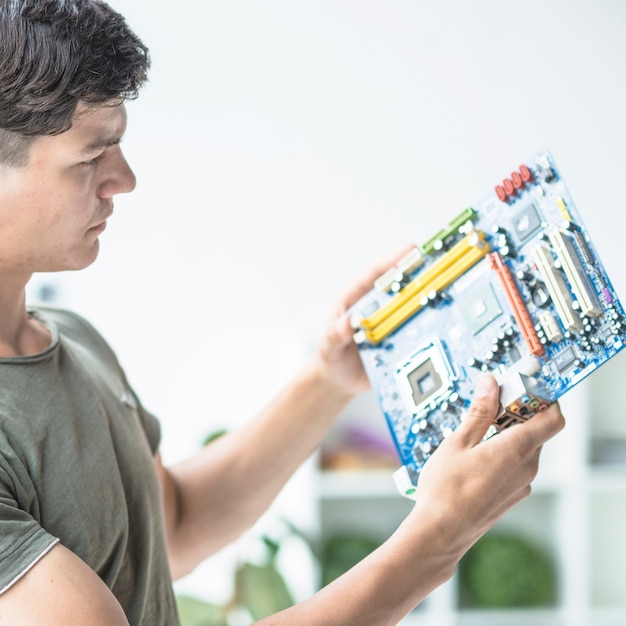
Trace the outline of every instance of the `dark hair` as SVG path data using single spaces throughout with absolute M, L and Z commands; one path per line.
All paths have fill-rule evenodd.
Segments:
M 16 166 L 25 164 L 31 142 L 37 136 L 59 134 L 69 129 L 79 101 L 93 106 L 119 103 L 136 97 L 141 86 L 146 80 L 150 62 L 147 48 L 129 28 L 122 16 L 100 0 L 0 0 L 0 163 Z

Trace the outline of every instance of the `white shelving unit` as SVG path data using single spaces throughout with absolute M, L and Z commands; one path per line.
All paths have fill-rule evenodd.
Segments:
M 402 622 L 403 626 L 580 626 L 626 626 L 626 616 L 626 420 L 620 404 L 620 385 L 626 366 L 626 357 L 619 355 L 561 399 L 562 409 L 567 421 L 566 429 L 544 447 L 539 474 L 533 486 L 533 494 L 500 519 L 496 528 L 516 531 L 544 549 L 555 561 L 558 578 L 558 602 L 553 608 L 528 610 L 480 611 L 459 608 L 456 577 L 435 591 Z M 320 531 L 323 537 L 344 531 L 369 533 L 382 539 L 389 535 L 411 507 L 411 503 L 396 493 L 390 470 L 356 470 L 352 471 L 321 471 L 317 482 Z

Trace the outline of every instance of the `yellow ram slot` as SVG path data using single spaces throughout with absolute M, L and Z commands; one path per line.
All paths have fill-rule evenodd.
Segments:
M 450 285 L 460 276 L 472 267 L 489 252 L 489 245 L 478 238 L 475 246 L 471 247 L 468 252 L 455 263 L 436 276 L 427 284 L 423 284 L 422 288 L 414 293 L 412 297 L 374 328 L 365 331 L 366 337 L 373 345 L 377 344 L 422 308 L 424 299 L 430 293 L 434 291 L 438 293 Z
M 475 238 L 479 237 L 481 245 L 484 235 L 481 231 L 477 231 L 467 236 L 454 246 L 437 262 L 422 274 L 418 276 L 398 293 L 387 305 L 381 308 L 369 317 L 361 321 L 359 326 L 366 330 L 371 330 L 380 324 L 411 300 L 416 293 L 421 293 L 424 289 L 433 279 L 455 263 L 477 245 Z

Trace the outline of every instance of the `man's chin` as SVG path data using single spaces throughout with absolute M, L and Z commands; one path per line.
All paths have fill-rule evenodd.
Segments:
M 78 271 L 86 268 L 92 265 L 96 260 L 98 256 L 100 247 L 98 239 L 96 239 L 88 251 L 84 251 L 80 254 L 78 254 L 73 258 L 67 259 L 65 266 L 64 266 L 52 271 Z

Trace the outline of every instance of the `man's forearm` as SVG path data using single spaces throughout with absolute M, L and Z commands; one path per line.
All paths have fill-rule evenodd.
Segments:
M 366 624 L 370 626 L 389 626 L 397 623 L 437 587 L 451 577 L 460 555 L 453 554 L 442 546 L 442 534 L 436 519 L 426 511 L 422 512 L 419 525 L 413 521 L 412 526 L 405 522 L 388 541 L 351 569 L 304 602 L 258 622 L 258 626 L 322 626 L 328 624 L 335 626 L 352 626 L 356 624 Z
M 163 475 L 167 530 L 172 562 L 176 563 L 175 572 L 187 573 L 205 558 L 223 547 L 252 525 L 267 508 L 293 473 L 316 448 L 338 414 L 352 397 L 322 375 L 314 365 L 308 365 L 255 419 L 213 442 L 194 457 L 165 471 Z

